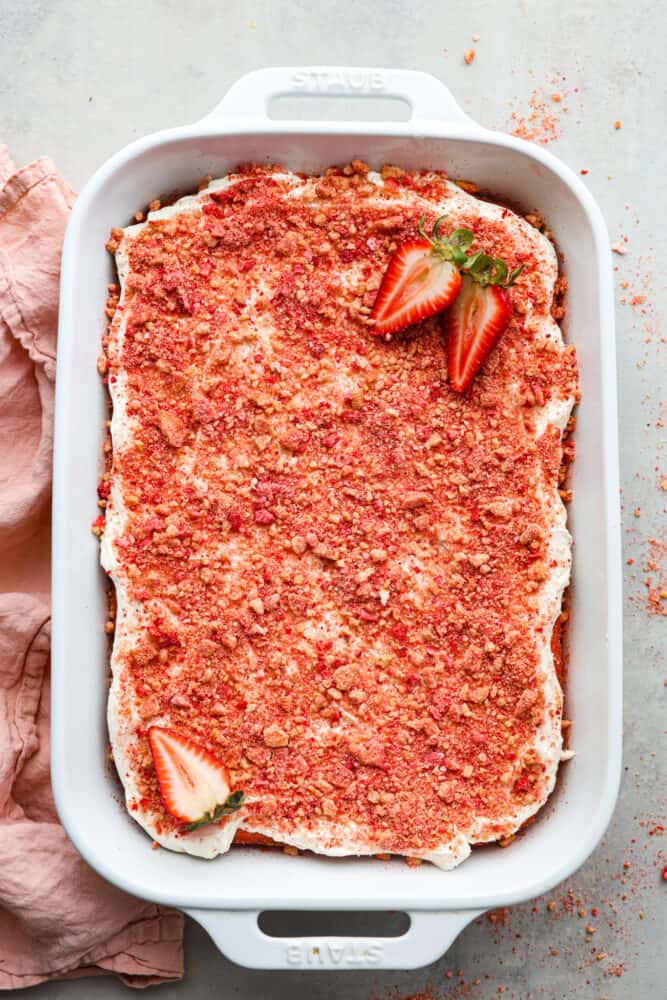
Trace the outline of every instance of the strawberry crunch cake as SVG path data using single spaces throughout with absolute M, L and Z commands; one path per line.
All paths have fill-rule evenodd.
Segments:
M 96 527 L 117 600 L 108 716 L 112 750 L 130 813 L 160 846 L 212 859 L 241 836 L 331 855 L 400 855 L 450 869 L 468 856 L 473 845 L 509 838 L 547 801 L 563 758 L 559 623 L 570 572 L 570 541 L 561 493 L 566 429 L 578 391 L 575 349 L 565 345 L 556 318 L 561 283 L 553 244 L 528 220 L 453 183 L 441 172 L 374 171 L 357 161 L 312 177 L 278 167 L 246 166 L 110 236 L 120 281 L 101 364 L 113 405 L 110 460 L 99 490 L 105 510 Z

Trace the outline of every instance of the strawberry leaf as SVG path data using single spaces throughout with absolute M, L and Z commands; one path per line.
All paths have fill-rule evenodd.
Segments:
M 441 235 L 441 228 L 446 218 L 445 214 L 435 221 L 430 237 L 425 230 L 425 216 L 422 215 L 417 226 L 420 235 L 431 244 L 432 252 L 444 260 L 454 263 L 460 269 L 466 264 L 468 251 L 474 239 L 474 234 L 470 229 L 461 228 L 454 230 L 448 238 Z
M 495 284 L 503 285 L 507 278 L 508 272 L 508 268 L 505 262 L 501 259 L 496 259 L 494 263 L 495 265 L 495 274 L 493 282 Z
M 493 285 L 505 288 L 511 287 L 526 266 L 522 264 L 508 275 L 508 267 L 504 260 L 498 258 L 494 259 L 483 252 L 479 251 L 467 257 L 466 262 L 461 266 L 461 270 L 471 276 L 480 286 Z
M 185 831 L 190 832 L 202 826 L 215 822 L 224 816 L 232 814 L 240 809 L 244 802 L 245 798 L 245 793 L 239 790 L 230 794 L 224 803 L 217 805 L 214 810 L 209 811 L 197 820 L 191 823 L 185 825 Z
M 450 234 L 449 239 L 449 243 L 465 251 L 469 250 L 474 240 L 474 234 L 471 230 L 464 228 L 459 228 Z M 434 236 L 435 234 L 435 227 L 434 229 Z
M 484 285 L 488 284 L 491 280 L 494 261 L 489 255 L 482 252 L 474 255 L 468 268 L 468 272 L 479 284 Z
M 483 251 L 478 251 L 468 256 L 466 260 L 461 269 L 467 271 L 471 271 L 474 267 L 481 256 L 483 255 Z
M 440 216 L 435 222 L 430 237 L 425 230 L 425 215 L 421 215 L 418 225 L 418 230 L 421 236 L 431 244 L 432 252 L 444 260 L 452 262 L 461 271 L 467 273 L 481 286 L 492 285 L 508 288 L 515 282 L 524 269 L 524 264 L 512 270 L 508 278 L 508 267 L 505 261 L 499 258 L 493 258 L 481 250 L 468 254 L 476 236 L 472 230 L 465 228 L 456 229 L 447 237 L 441 236 L 441 228 L 447 215 Z

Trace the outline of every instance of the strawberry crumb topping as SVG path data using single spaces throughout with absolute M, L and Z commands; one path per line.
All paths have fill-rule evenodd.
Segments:
M 474 198 L 456 201 L 451 224 L 469 227 L 484 250 L 526 270 L 509 293 L 514 311 L 508 329 L 465 394 L 452 391 L 446 379 L 446 351 L 437 317 L 386 340 L 372 335 L 370 312 L 389 259 L 401 242 L 414 236 L 422 213 L 431 227 L 452 194 L 444 176 L 386 169 L 384 188 L 370 182 L 363 163 L 298 182 L 270 168 L 249 167 L 227 188 L 201 193 L 201 211 L 191 207 L 112 241 L 128 259 L 123 296 L 113 319 L 106 373 L 123 404 L 128 433 L 114 449 L 112 470 L 99 489 L 113 533 L 113 577 L 125 596 L 118 626 L 114 654 L 119 719 L 135 728 L 125 757 L 133 777 L 134 807 L 153 817 L 155 834 L 178 832 L 178 822 L 162 805 L 147 734 L 151 726 L 165 727 L 203 747 L 228 768 L 231 786 L 245 790 L 241 827 L 285 839 L 298 830 L 317 831 L 324 849 L 343 845 L 351 829 L 375 851 L 414 856 L 436 850 L 484 816 L 486 841 L 513 833 L 518 812 L 545 799 L 550 774 L 536 747 L 539 730 L 560 724 L 560 698 L 547 701 L 541 659 L 555 610 L 544 616 L 542 596 L 554 567 L 548 544 L 553 514 L 543 500 L 556 491 L 563 454 L 560 431 L 551 425 L 537 432 L 540 407 L 576 394 L 575 351 L 539 334 L 539 320 L 550 315 L 553 282 L 541 270 L 539 233 L 510 214 L 477 215 Z

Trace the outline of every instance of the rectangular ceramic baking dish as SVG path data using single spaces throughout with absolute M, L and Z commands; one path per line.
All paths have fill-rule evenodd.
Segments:
M 590 854 L 608 824 L 615 802 L 621 763 L 621 582 L 614 328 L 609 241 L 599 209 L 580 178 L 547 151 L 510 136 L 486 130 L 465 115 L 441 82 L 418 71 L 326 68 L 256 70 L 239 80 L 210 115 L 194 125 L 163 131 L 132 143 L 102 166 L 81 192 L 71 215 L 63 253 L 58 355 L 53 516 L 53 667 L 52 774 L 57 808 L 68 834 L 86 861 L 108 880 L 141 897 L 182 908 L 205 926 L 226 956 L 249 967 L 360 968 L 410 968 L 439 958 L 465 924 L 487 908 L 512 904 L 540 894 L 571 874 Z M 570 521 L 575 543 L 567 703 L 577 758 L 562 767 L 556 792 L 537 822 L 506 851 L 493 846 L 476 850 L 464 864 L 448 874 L 426 864 L 416 869 L 396 862 L 299 856 L 242 847 L 212 862 L 150 848 L 150 841 L 121 805 L 107 756 L 106 707 L 108 652 L 102 625 L 106 617 L 105 578 L 99 567 L 98 543 L 91 533 L 106 408 L 105 393 L 95 368 L 105 321 L 103 309 L 107 283 L 115 279 L 104 245 L 111 227 L 121 225 L 159 193 L 192 190 L 204 175 L 220 176 L 243 161 L 280 162 L 297 171 L 317 171 L 356 157 L 376 167 L 392 162 L 407 168 L 436 168 L 469 180 L 526 209 L 538 208 L 547 219 L 562 253 L 569 285 L 566 336 L 578 349 L 583 399 L 579 409 Z M 258 912 L 268 910 L 407 910 L 412 921 L 409 930 L 400 938 L 272 938 L 258 929 Z M 267 111 L 272 98 L 294 95 L 400 98 L 412 109 L 409 122 L 272 121 Z

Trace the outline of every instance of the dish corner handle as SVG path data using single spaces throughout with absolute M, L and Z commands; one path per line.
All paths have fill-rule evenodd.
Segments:
M 418 968 L 434 962 L 444 954 L 464 927 L 481 914 L 483 910 L 431 911 L 409 911 L 410 927 L 403 935 L 396 937 L 323 936 L 311 937 L 276 937 L 265 934 L 258 925 L 259 911 L 244 911 L 189 909 L 186 913 L 203 926 L 221 952 L 232 961 L 242 966 L 257 969 L 291 969 L 303 971 L 328 971 L 371 968 L 396 970 Z
M 232 85 L 220 102 L 202 121 L 207 122 L 219 119 L 253 119 L 266 123 L 269 119 L 269 107 L 272 100 L 279 97 L 295 97 L 392 98 L 405 101 L 411 108 L 411 122 L 435 120 L 460 124 L 476 124 L 461 108 L 446 85 L 434 76 L 417 70 L 352 67 L 317 67 L 282 67 L 259 69 L 245 74 Z

